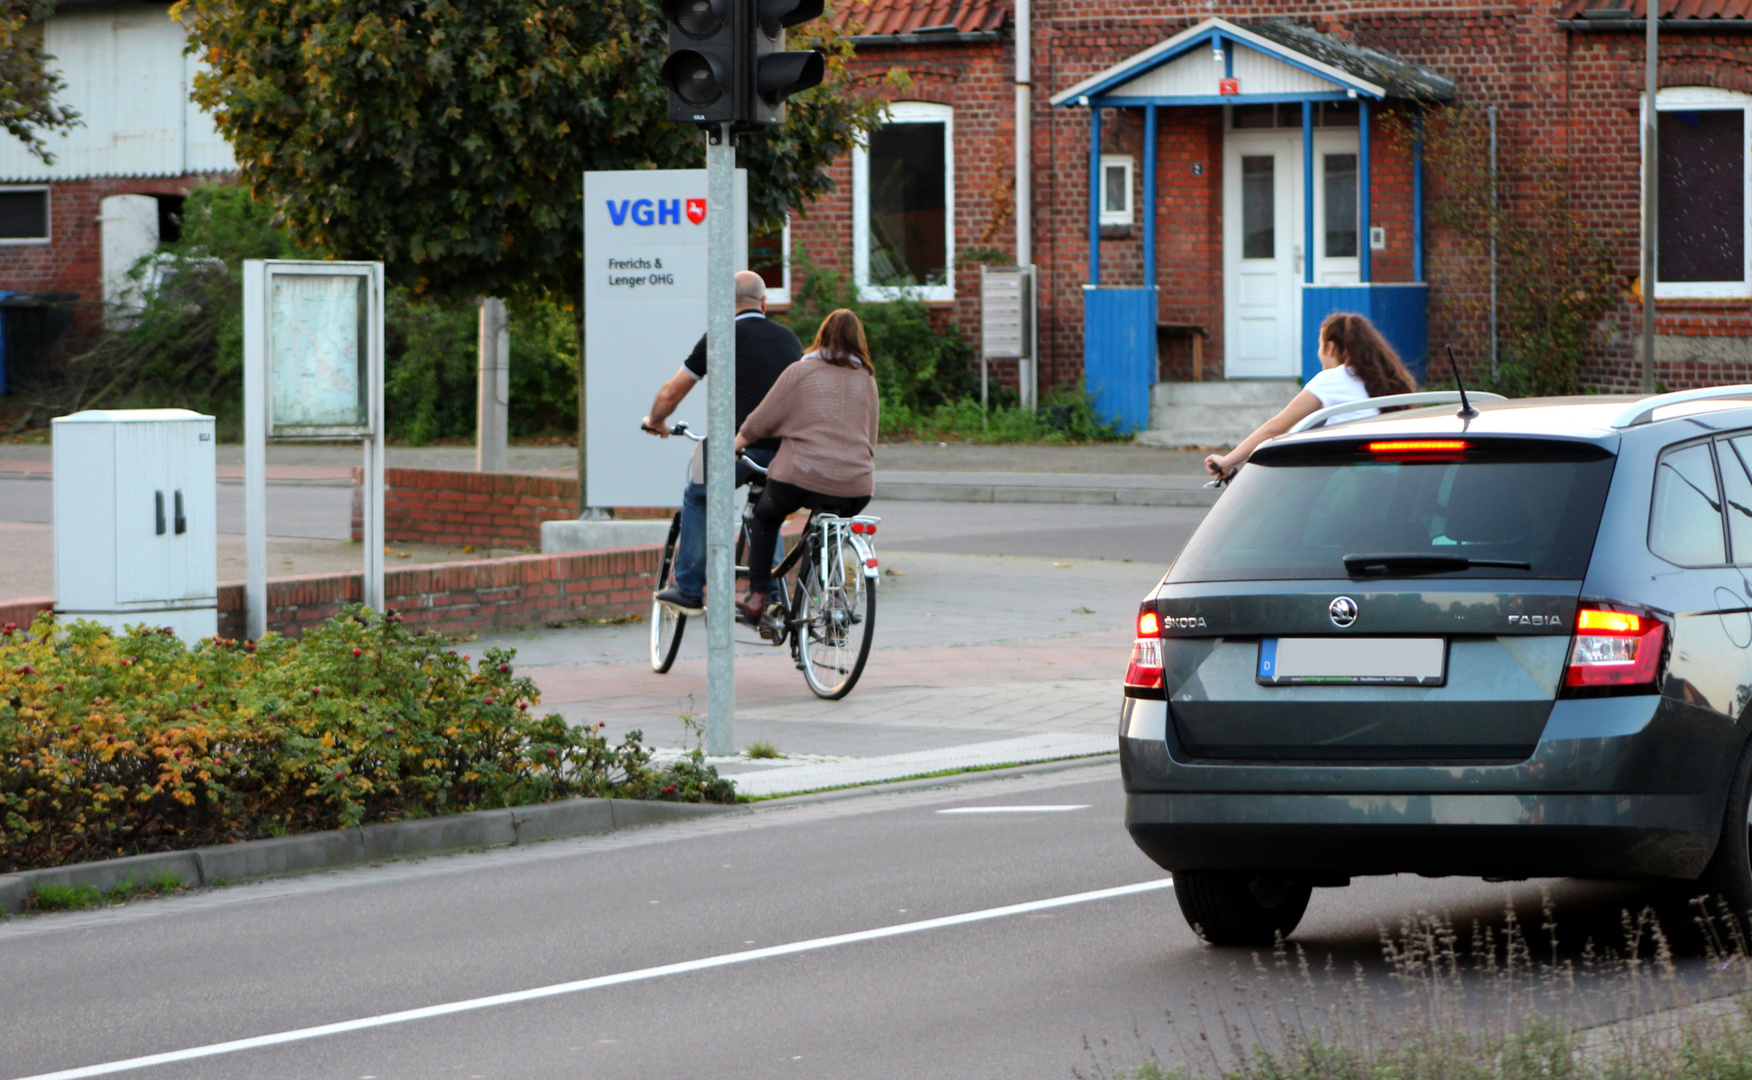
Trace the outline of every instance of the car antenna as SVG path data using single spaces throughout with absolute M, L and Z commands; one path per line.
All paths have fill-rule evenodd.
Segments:
M 1464 420 L 1471 420 L 1479 415 L 1478 411 L 1470 405 L 1463 382 L 1460 375 L 1451 344 L 1446 346 L 1447 353 L 1452 371 L 1460 394 L 1462 407 L 1456 416 Z

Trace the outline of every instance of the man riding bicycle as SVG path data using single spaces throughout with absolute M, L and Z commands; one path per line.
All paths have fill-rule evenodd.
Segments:
M 734 283 L 736 370 L 735 415 L 737 427 L 759 405 L 783 371 L 802 357 L 802 344 L 789 329 L 766 318 L 766 287 L 759 274 L 744 270 L 736 274 Z M 704 613 L 706 492 L 703 445 L 696 449 L 683 497 L 673 585 L 660 591 L 655 596 L 688 616 Z M 642 420 L 642 427 L 651 434 L 667 438 L 671 432 L 666 420 L 697 383 L 707 375 L 707 342 L 704 334 L 682 366 L 658 391 L 649 414 Z M 782 442 L 779 438 L 767 438 L 749 444 L 745 455 L 762 466 L 769 465 Z

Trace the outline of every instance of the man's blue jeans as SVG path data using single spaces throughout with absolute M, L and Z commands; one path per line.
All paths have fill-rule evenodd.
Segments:
M 706 485 L 692 483 L 691 478 L 685 488 L 681 512 L 681 526 L 677 544 L 675 575 L 676 588 L 688 597 L 703 597 L 706 584 Z M 752 449 L 745 452 L 748 458 L 763 467 L 768 466 L 777 451 Z M 775 552 L 775 567 L 783 556 L 782 544 Z

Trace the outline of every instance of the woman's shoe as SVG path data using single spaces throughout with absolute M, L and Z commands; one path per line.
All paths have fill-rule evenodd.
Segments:
M 766 601 L 763 594 L 749 593 L 736 602 L 737 621 L 758 627 L 763 623 Z

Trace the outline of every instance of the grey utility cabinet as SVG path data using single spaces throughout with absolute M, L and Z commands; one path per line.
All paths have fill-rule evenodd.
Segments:
M 188 643 L 217 633 L 215 419 L 180 408 L 145 410 L 89 410 L 53 419 L 55 608 L 62 617 L 88 619 L 118 628 L 138 624 L 170 628 Z

